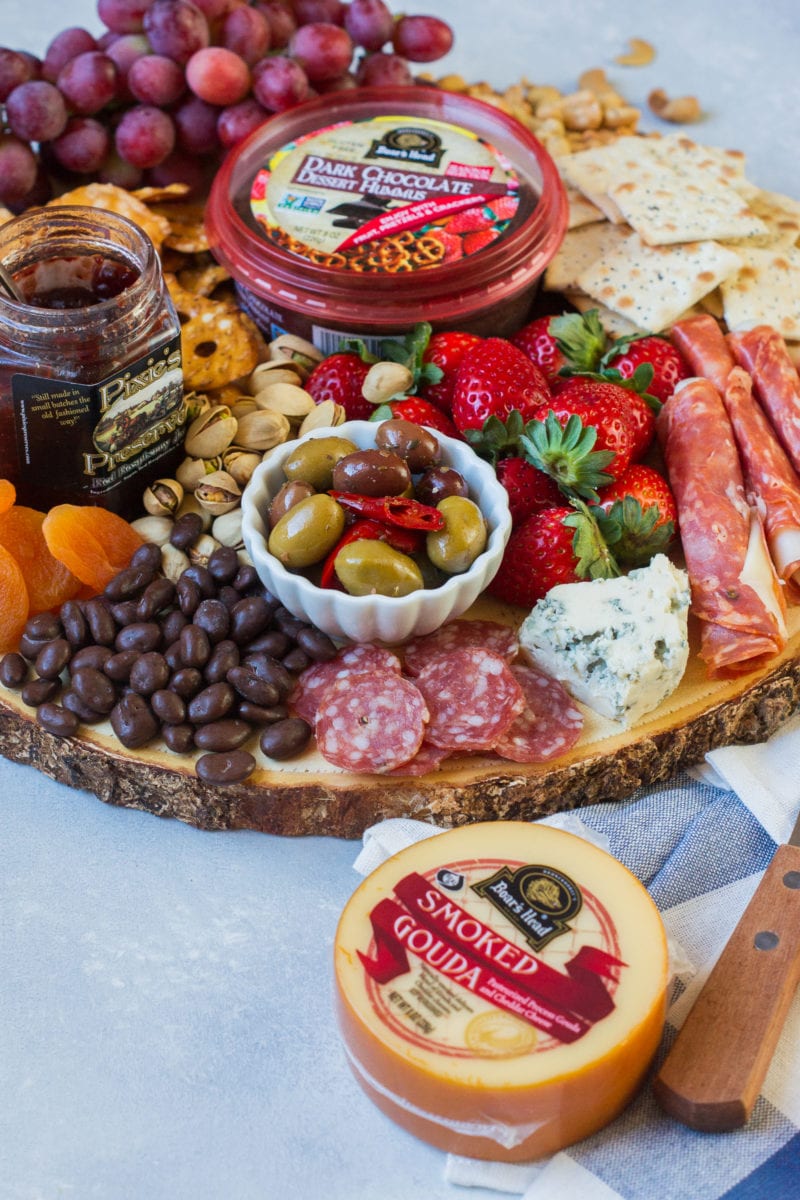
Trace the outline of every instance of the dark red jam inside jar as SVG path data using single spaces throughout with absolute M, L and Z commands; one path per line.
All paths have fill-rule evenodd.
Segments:
M 435 330 L 456 329 L 506 336 L 521 326 L 530 314 L 542 274 L 563 240 L 568 214 L 566 196 L 556 166 L 541 144 L 516 120 L 488 104 L 440 89 L 419 86 L 412 88 L 364 88 L 329 94 L 273 117 L 228 155 L 215 179 L 205 213 L 212 253 L 232 273 L 240 303 L 269 338 L 285 331 L 305 337 L 326 353 L 336 350 L 344 336 L 361 336 L 371 349 L 427 320 Z
M 185 415 L 179 321 L 163 282 L 158 255 L 144 231 L 124 217 L 87 207 L 66 206 L 32 210 L 0 228 L 0 259 L 24 300 L 21 304 L 0 290 L 0 475 L 16 485 L 18 502 L 43 510 L 59 502 L 97 504 L 131 518 L 141 514 L 141 492 L 158 477 L 170 475 L 182 456 Z

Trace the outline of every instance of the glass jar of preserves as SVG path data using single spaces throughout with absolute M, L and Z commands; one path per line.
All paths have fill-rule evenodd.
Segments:
M 179 321 L 163 280 L 157 251 L 143 230 L 126 218 L 86 206 L 36 208 L 0 227 L 0 259 L 25 302 L 21 303 L 0 290 L 0 476 L 14 482 L 19 502 L 42 510 L 63 502 L 101 505 L 129 518 L 140 514 L 142 490 L 155 479 L 170 475 L 181 458 L 185 416 Z

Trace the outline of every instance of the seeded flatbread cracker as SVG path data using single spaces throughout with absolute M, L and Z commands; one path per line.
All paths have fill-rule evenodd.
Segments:
M 699 170 L 704 174 L 713 173 L 717 179 L 739 189 L 750 191 L 753 187 L 745 177 L 746 158 L 741 151 L 708 146 L 696 142 L 682 133 L 671 133 L 655 141 L 652 152 L 655 157 L 682 172 L 692 174 Z
M 742 264 L 740 270 L 721 284 L 721 289 L 725 321 L 732 330 L 748 329 L 760 324 L 770 324 L 787 339 L 800 340 L 800 248 L 767 248 L 743 247 L 737 249 Z
M 568 203 L 568 229 L 580 228 L 586 225 L 607 220 L 606 215 L 581 193 L 570 185 L 566 185 L 565 189 Z
M 600 257 L 579 275 L 578 288 L 643 328 L 658 331 L 668 328 L 680 315 L 739 269 L 742 260 L 737 253 L 712 241 L 653 247 L 646 245 L 636 233 L 632 234 Z
M 604 220 L 567 232 L 558 251 L 546 270 L 543 287 L 547 290 L 556 291 L 581 290 L 578 280 L 581 273 L 603 255 L 625 240 L 631 232 L 628 226 L 618 226 Z
M 607 195 L 612 182 L 621 181 L 640 161 L 653 157 L 658 138 L 620 137 L 614 142 L 577 152 L 560 160 L 564 179 L 604 213 L 611 222 L 619 224 L 624 221 L 617 204 Z
M 608 308 L 583 292 L 565 292 L 565 299 L 575 307 L 581 314 L 593 310 L 597 312 L 599 322 L 607 334 L 614 340 L 624 337 L 639 335 L 649 332 L 641 328 L 626 318 Z
M 690 172 L 677 171 L 671 165 L 646 161 L 630 169 L 625 180 L 610 186 L 608 193 L 630 225 L 648 245 L 662 245 L 696 241 L 754 237 L 767 234 L 769 228 L 749 208 L 739 193 L 727 181 L 720 181 L 715 171 L 696 167 Z
M 767 233 L 762 237 L 750 240 L 747 244 L 765 248 L 794 246 L 800 237 L 800 203 L 792 198 L 781 194 L 757 188 L 754 193 L 748 200 L 748 207 L 767 225 Z

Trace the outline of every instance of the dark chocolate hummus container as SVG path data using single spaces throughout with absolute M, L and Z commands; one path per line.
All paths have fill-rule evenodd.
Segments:
M 286 331 L 307 338 L 326 353 L 336 350 L 343 336 L 360 336 L 375 350 L 383 337 L 396 337 L 424 319 L 436 329 L 460 329 L 503 336 L 521 326 L 528 317 L 540 277 L 561 243 L 567 222 L 567 201 L 555 164 L 537 140 L 517 121 L 488 104 L 438 89 L 421 87 L 358 89 L 326 95 L 269 120 L 226 158 L 215 180 L 207 208 L 207 225 L 212 251 L 236 281 L 239 301 L 269 338 Z
M 86 206 L 36 208 L 0 227 L 0 259 L 21 294 L 23 304 L 0 290 L 0 476 L 13 481 L 20 503 L 43 510 L 59 503 L 97 504 L 131 518 L 140 513 L 142 491 L 157 478 L 170 475 L 181 458 L 185 415 L 179 321 L 163 282 L 158 256 L 147 234 L 126 218 Z

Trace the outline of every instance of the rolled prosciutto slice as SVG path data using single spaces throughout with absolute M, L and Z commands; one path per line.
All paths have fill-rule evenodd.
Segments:
M 729 373 L 734 364 L 734 359 L 720 327 L 715 318 L 709 314 L 699 314 L 674 323 L 671 332 L 671 340 L 686 360 L 694 375 L 710 380 L 719 393 L 723 394 Z
M 800 377 L 793 363 L 781 334 L 771 326 L 761 325 L 746 331 L 728 333 L 727 340 L 735 360 L 752 378 L 756 395 L 766 413 L 775 432 L 796 471 L 800 474 Z
M 751 378 L 742 368 L 734 366 L 729 373 L 723 399 L 738 445 L 748 499 L 757 506 L 762 515 L 768 546 L 778 574 L 787 586 L 788 597 L 792 603 L 800 603 L 800 480 L 754 396 Z
M 709 380 L 693 377 L 680 383 L 658 416 L 658 430 L 677 507 L 680 532 L 692 594 L 692 610 L 701 622 L 701 656 L 711 677 L 733 676 L 757 669 L 782 649 L 786 642 L 785 604 L 780 584 L 770 558 L 759 513 L 746 500 L 743 477 L 733 431 L 720 394 Z

